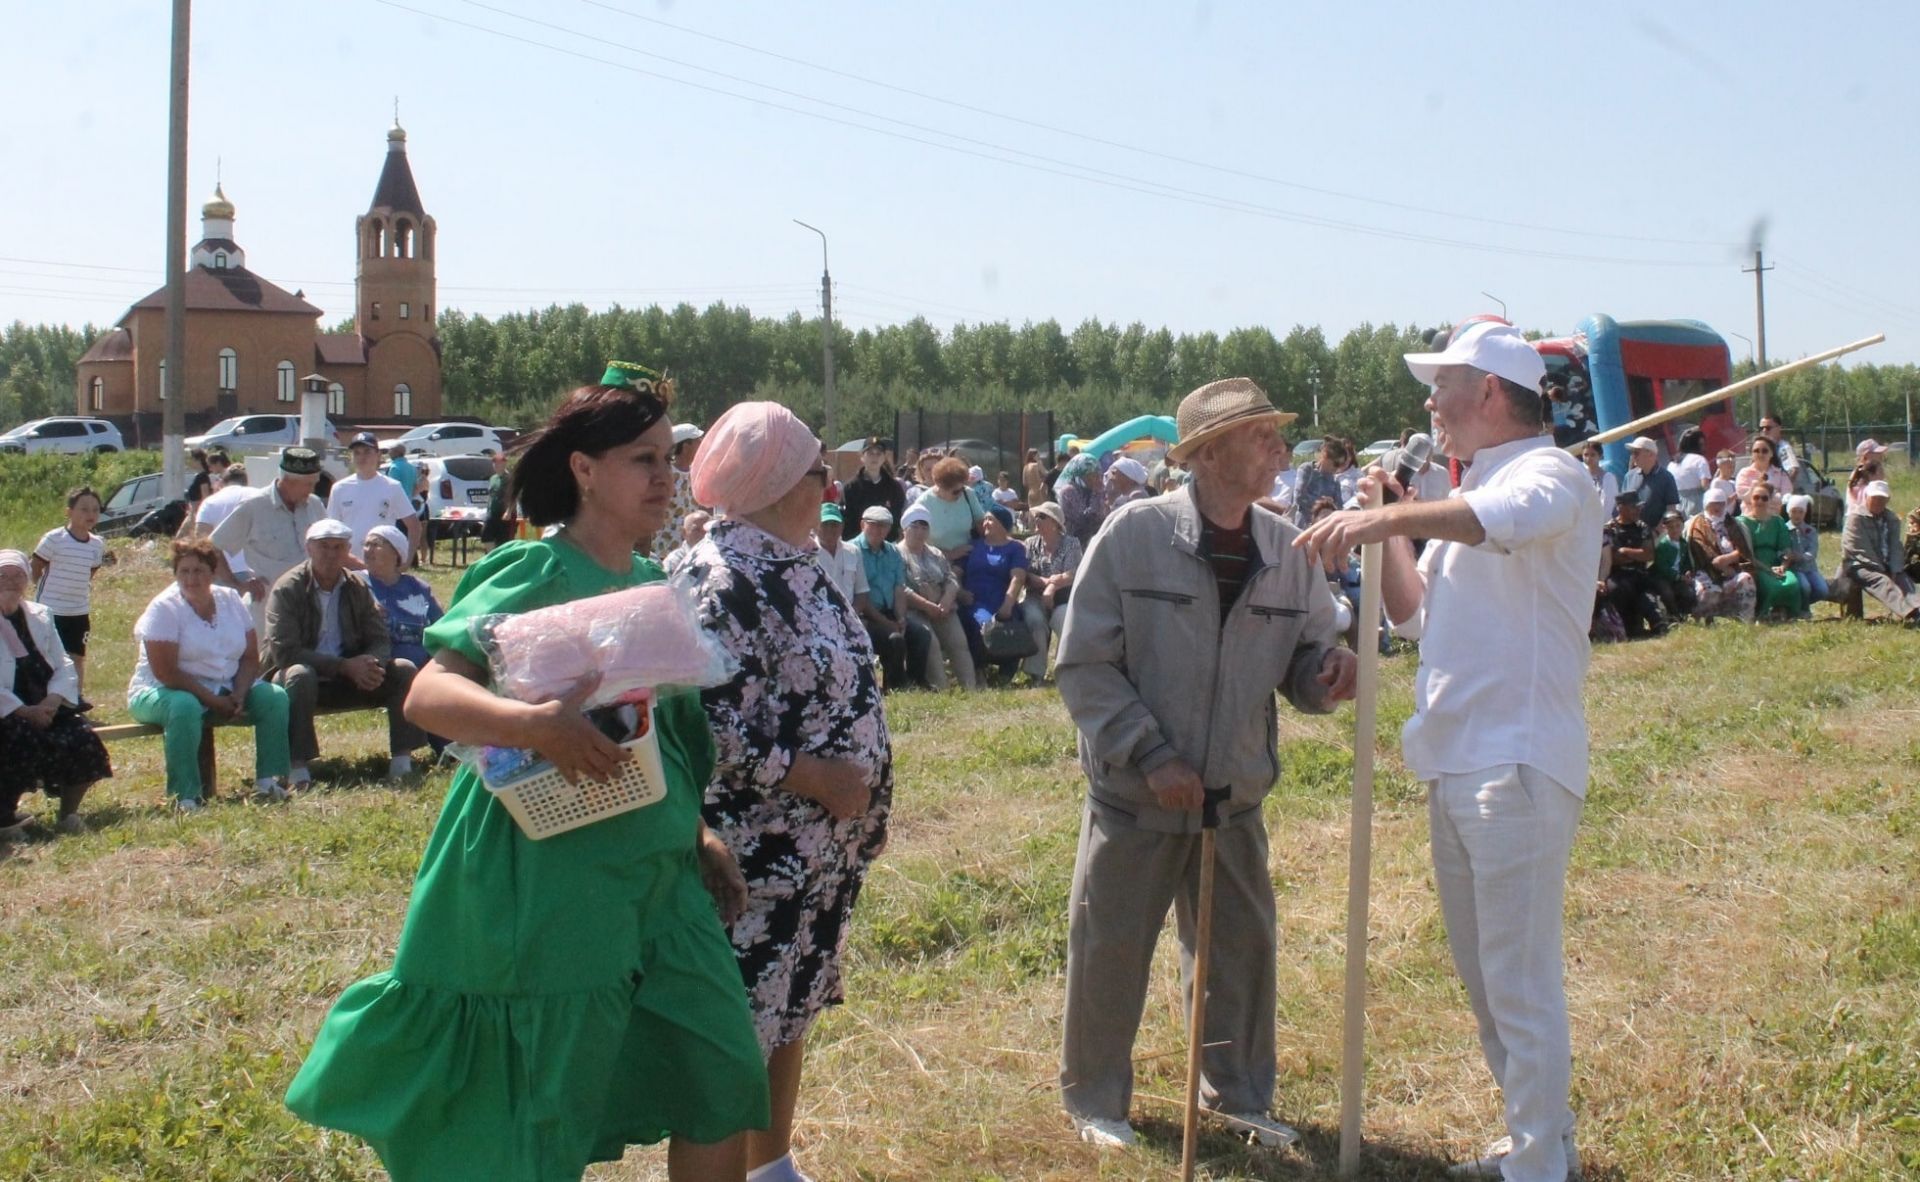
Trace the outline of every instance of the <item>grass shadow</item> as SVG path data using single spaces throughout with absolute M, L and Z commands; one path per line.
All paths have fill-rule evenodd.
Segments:
M 1255 1179 L 1270 1182 L 1338 1178 L 1339 1131 L 1336 1126 L 1300 1123 L 1294 1125 L 1302 1140 L 1286 1150 L 1253 1146 L 1219 1125 L 1203 1119 L 1198 1143 L 1199 1159 L 1196 1172 L 1210 1177 Z M 1447 1179 L 1452 1160 L 1442 1155 L 1415 1150 L 1380 1141 L 1368 1141 L 1363 1149 L 1360 1168 L 1352 1178 L 1399 1182 Z M 1133 1122 L 1142 1141 L 1153 1153 L 1164 1154 L 1177 1172 L 1183 1140 L 1183 1127 L 1178 1120 L 1150 1116 Z

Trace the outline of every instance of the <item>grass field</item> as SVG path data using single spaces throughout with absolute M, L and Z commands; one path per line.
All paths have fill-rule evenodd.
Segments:
M 1825 616 L 1805 626 L 1686 626 L 1667 639 L 1596 650 L 1588 688 L 1595 774 L 1569 881 L 1568 949 L 1582 1148 L 1590 1179 L 1894 1179 L 1920 1174 L 1920 635 L 1880 624 L 1848 624 Z M 284 807 L 237 803 L 251 764 L 244 735 L 222 732 L 222 802 L 191 819 L 164 812 L 158 741 L 116 744 L 117 777 L 88 800 L 89 835 L 22 842 L 0 866 L 0 1178 L 53 1182 L 254 1182 L 383 1178 L 364 1147 L 293 1121 L 278 1098 L 327 1006 L 350 981 L 386 966 L 445 775 L 397 791 L 379 783 L 385 729 L 376 714 L 323 721 L 322 790 Z M 895 695 L 887 701 L 899 772 L 895 836 L 863 899 L 849 957 L 850 1001 L 815 1030 L 798 1135 L 804 1164 L 821 1179 L 1132 1179 L 1176 1176 L 1184 1043 L 1167 940 L 1138 1046 L 1140 1150 L 1102 1157 L 1074 1141 L 1054 1093 L 1067 892 L 1082 793 L 1069 722 L 1049 691 Z M 1411 656 L 1383 664 L 1369 1023 L 1368 1178 L 1432 1179 L 1497 1133 L 1498 1104 L 1448 959 L 1425 851 L 1424 805 L 1398 757 L 1397 728 L 1410 711 Z M 1267 807 L 1281 919 L 1278 1112 L 1307 1134 L 1303 1152 L 1250 1151 L 1218 1132 L 1202 1139 L 1210 1178 L 1299 1179 L 1334 1176 L 1351 709 L 1321 720 L 1283 715 L 1283 777 Z M 166 577 L 157 552 L 117 542 L 123 561 L 99 577 L 91 692 L 107 720 L 122 720 L 133 617 Z M 602 1182 L 664 1177 L 662 1153 L 641 1149 L 589 1176 Z M 20 544 L 19 513 L 0 514 L 0 544 Z M 434 572 L 444 595 L 458 572 Z

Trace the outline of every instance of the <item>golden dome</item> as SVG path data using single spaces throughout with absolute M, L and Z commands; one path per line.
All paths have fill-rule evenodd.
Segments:
M 232 220 L 235 216 L 235 209 L 233 205 L 224 195 L 222 187 L 217 183 L 215 197 L 203 206 L 203 218 Z
M 405 131 L 396 120 L 395 124 L 386 135 L 390 145 L 405 144 L 407 136 Z

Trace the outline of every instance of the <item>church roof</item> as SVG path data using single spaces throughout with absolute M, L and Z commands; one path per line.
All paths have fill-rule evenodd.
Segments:
M 369 211 L 383 207 L 392 211 L 411 213 L 423 219 L 426 215 L 406 156 L 403 132 L 398 140 L 390 135 L 388 152 Z
M 316 358 L 320 365 L 362 365 L 366 363 L 366 352 L 364 339 L 356 333 L 321 334 L 316 337 Z
M 125 327 L 115 327 L 102 334 L 80 358 L 80 363 L 131 361 L 134 355 L 132 334 Z
M 186 280 L 186 305 L 189 310 L 199 311 L 296 313 L 318 317 L 321 309 L 243 268 L 212 269 L 199 265 L 189 271 Z M 155 308 L 165 310 L 168 292 L 164 286 L 135 304 L 132 308 Z

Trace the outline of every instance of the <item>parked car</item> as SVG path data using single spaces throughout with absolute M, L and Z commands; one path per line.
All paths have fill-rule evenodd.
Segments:
M 452 422 L 427 424 L 410 430 L 392 441 L 403 445 L 409 454 L 419 453 L 444 456 L 472 455 L 487 451 L 504 451 L 506 441 L 499 429 L 479 424 Z
M 971 466 L 980 466 L 989 482 L 995 479 L 998 471 L 1009 471 L 1017 481 L 1020 477 L 1022 469 L 1020 454 L 1014 450 L 1003 451 L 991 442 L 978 439 L 955 439 L 927 445 L 938 449 L 946 455 L 961 458 Z
M 428 517 L 435 519 L 472 515 L 477 519 L 484 518 L 489 502 L 489 482 L 494 472 L 491 457 L 483 455 L 457 455 L 453 456 L 429 456 L 422 464 L 425 476 Z
M 106 498 L 97 528 L 103 535 L 112 536 L 130 529 L 145 515 L 178 498 L 164 487 L 164 473 L 152 473 L 123 480 Z
M 1399 446 L 1397 439 L 1375 440 L 1357 452 L 1356 463 L 1363 467 L 1378 460 L 1388 452 L 1393 450 Z
M 116 452 L 126 449 L 119 428 L 107 420 L 72 417 L 49 417 L 25 422 L 0 436 L 0 451 L 24 454 L 39 453 L 67 453 Z
M 230 453 L 258 455 L 302 442 L 301 416 L 297 414 L 250 414 L 227 418 L 217 423 L 203 434 L 187 437 L 184 442 L 188 448 L 225 447 Z M 330 448 L 338 439 L 335 426 L 328 420 L 324 421 L 325 441 Z
M 1321 438 L 1311 438 L 1295 442 L 1292 452 L 1292 466 L 1296 468 L 1309 467 L 1315 463 L 1322 443 Z

